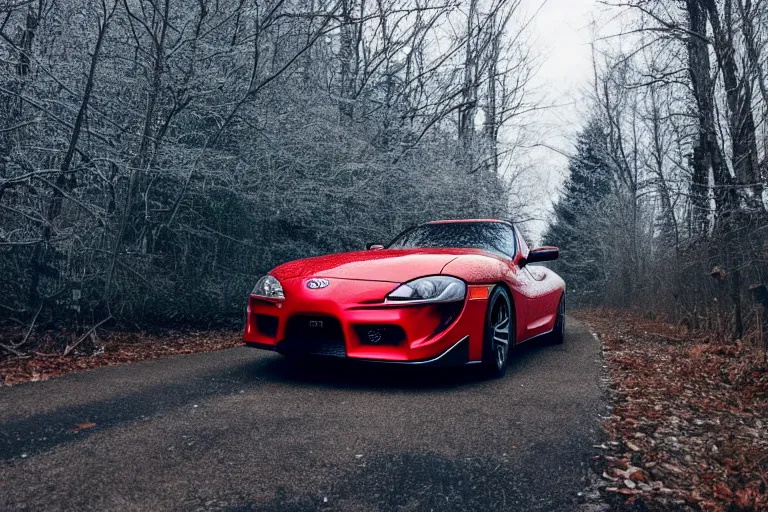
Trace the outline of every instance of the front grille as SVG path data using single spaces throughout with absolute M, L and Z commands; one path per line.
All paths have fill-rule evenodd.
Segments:
M 282 352 L 294 352 L 339 357 L 346 357 L 346 347 L 342 328 L 340 322 L 335 318 L 327 316 L 297 315 L 290 318 L 287 322 L 283 341 L 279 343 L 278 350 Z

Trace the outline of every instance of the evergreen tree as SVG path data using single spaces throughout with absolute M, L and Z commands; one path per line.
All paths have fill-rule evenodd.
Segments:
M 603 288 L 605 279 L 602 264 L 606 252 L 595 235 L 596 231 L 592 223 L 597 218 L 605 200 L 612 188 L 611 176 L 606 159 L 606 134 L 600 122 L 593 118 L 579 135 L 576 146 L 576 154 L 569 159 L 570 175 L 564 186 L 563 193 L 559 201 L 554 207 L 554 217 L 543 237 L 545 244 L 560 247 L 561 255 L 555 266 L 568 285 L 569 297 L 579 303 L 589 303 L 598 298 Z

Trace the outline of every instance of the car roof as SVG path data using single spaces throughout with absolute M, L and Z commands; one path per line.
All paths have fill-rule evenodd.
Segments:
M 451 219 L 449 220 L 436 220 L 427 222 L 424 224 L 438 224 L 461 223 L 500 223 L 511 224 L 508 222 L 503 220 L 495 219 Z

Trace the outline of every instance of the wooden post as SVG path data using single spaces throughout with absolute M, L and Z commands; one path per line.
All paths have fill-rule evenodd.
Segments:
M 768 339 L 765 334 L 768 330 L 768 306 L 768 287 L 764 284 L 754 284 L 748 288 L 752 295 L 754 301 L 757 306 L 757 316 L 759 340 L 762 340 L 763 355 L 764 362 L 768 362 Z

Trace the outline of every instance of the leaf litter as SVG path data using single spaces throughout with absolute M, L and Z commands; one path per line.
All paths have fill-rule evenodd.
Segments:
M 579 310 L 573 315 L 587 324 L 601 339 L 608 370 L 612 412 L 603 425 L 610 440 L 594 447 L 593 466 L 599 476 L 601 494 L 618 510 L 634 510 L 767 511 L 768 507 L 768 373 L 761 351 L 740 341 L 723 343 L 705 332 L 693 331 L 659 319 L 648 318 L 637 311 Z
M 108 366 L 120 365 L 172 355 L 214 351 L 242 345 L 241 331 L 228 330 L 192 331 L 132 332 L 108 331 L 93 337 L 93 341 L 64 356 L 61 348 L 72 334 L 63 329 L 39 332 L 34 344 L 36 348 L 25 357 L 12 356 L 0 352 L 0 386 L 8 386 L 21 383 L 41 381 L 79 371 Z M 20 335 L 16 329 L 0 329 L 0 340 L 11 341 Z

